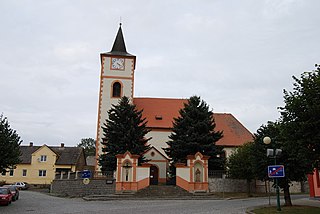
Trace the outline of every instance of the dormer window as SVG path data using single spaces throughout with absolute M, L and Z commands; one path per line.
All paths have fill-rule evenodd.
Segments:
M 157 120 L 162 120 L 162 115 L 156 115 L 155 118 Z
M 40 162 L 46 162 L 47 160 L 47 156 L 45 155 L 41 155 L 40 160 Z

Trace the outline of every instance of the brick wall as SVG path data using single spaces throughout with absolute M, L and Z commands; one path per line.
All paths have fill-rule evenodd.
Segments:
M 51 193 L 52 193 L 63 196 L 69 196 L 80 197 L 90 195 L 99 195 L 114 194 L 115 192 L 115 182 L 111 184 L 107 184 L 107 181 L 103 179 L 99 179 L 97 180 L 91 179 L 89 184 L 85 185 L 82 179 L 76 179 L 78 180 L 73 179 L 67 180 L 68 179 L 63 179 L 61 180 L 55 180 L 52 182 L 51 189 Z

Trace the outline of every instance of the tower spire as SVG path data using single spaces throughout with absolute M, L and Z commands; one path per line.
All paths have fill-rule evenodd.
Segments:
M 120 22 L 118 31 L 112 48 L 111 52 L 114 52 L 127 53 L 125 44 L 123 35 L 121 25 L 122 27 L 122 23 Z
M 127 56 L 134 56 L 127 52 L 126 47 L 122 30 L 122 23 L 120 20 L 119 24 L 119 28 L 115 39 L 111 50 L 110 52 L 104 53 L 105 54 L 110 55 Z

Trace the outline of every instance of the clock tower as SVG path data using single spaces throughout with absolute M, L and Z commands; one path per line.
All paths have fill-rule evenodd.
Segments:
M 134 82 L 134 76 L 136 57 L 127 52 L 122 31 L 121 22 L 112 48 L 110 52 L 100 54 L 101 65 L 99 97 L 98 110 L 97 132 L 96 135 L 96 156 L 97 160 L 96 167 L 96 171 L 100 168 L 98 164 L 98 160 L 99 156 L 102 152 L 102 144 L 103 132 L 102 127 L 108 117 L 108 111 L 112 106 L 113 104 L 117 104 L 121 97 L 126 96 L 133 100 Z

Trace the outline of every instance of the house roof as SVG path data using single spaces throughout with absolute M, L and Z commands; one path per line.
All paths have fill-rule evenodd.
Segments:
M 148 153 L 153 150 L 154 150 L 162 157 L 164 158 L 162 159 L 168 160 L 168 157 L 164 156 L 156 147 L 153 146 L 151 147 L 146 151 L 145 150 L 144 154 Z
M 179 110 L 184 107 L 184 103 L 186 103 L 188 99 L 181 99 L 159 98 L 134 98 L 132 102 L 136 105 L 137 109 L 143 109 L 143 116 L 148 120 L 147 126 L 152 129 L 153 128 L 171 129 L 173 125 L 173 118 L 177 118 L 179 115 Z M 241 124 L 232 114 L 228 113 L 214 113 L 214 117 L 216 124 L 215 131 L 223 131 L 223 137 L 215 144 L 225 146 L 238 146 L 253 140 L 253 134 Z
M 79 158 L 83 151 L 83 148 L 79 147 L 60 147 L 46 146 L 50 149 L 57 154 L 57 155 L 56 165 L 74 165 L 78 162 Z M 42 147 L 43 146 L 20 146 L 21 155 L 20 158 L 22 162 L 20 163 L 25 164 L 31 164 L 32 154 Z
M 51 148 L 57 155 L 58 153 L 58 158 L 56 162 L 56 165 L 63 165 L 76 164 L 78 161 L 83 151 L 83 148 L 79 147 L 48 147 Z
M 21 163 L 24 164 L 30 164 L 31 162 L 32 153 L 33 153 L 41 147 L 42 146 L 20 146 L 21 156 L 20 155 Z

